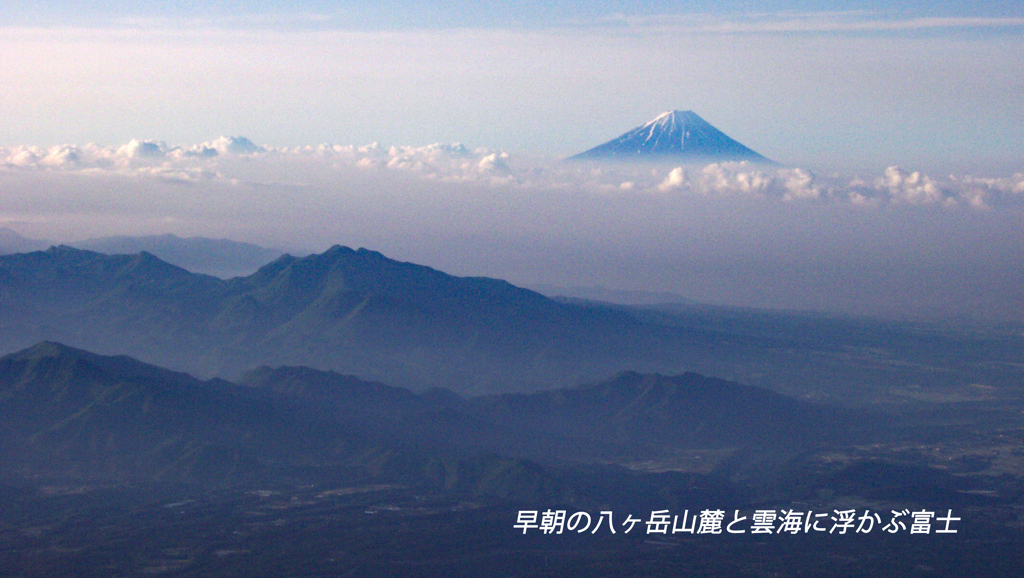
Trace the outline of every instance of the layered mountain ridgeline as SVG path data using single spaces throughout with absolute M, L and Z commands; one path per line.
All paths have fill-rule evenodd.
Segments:
M 372 251 L 335 247 L 324 253 L 301 258 L 283 256 L 248 277 L 223 280 L 186 271 L 148 254 L 110 255 L 57 246 L 46 251 L 0 256 L 0 352 L 15 351 L 47 339 L 103 353 L 120 353 L 203 377 L 231 377 L 259 365 L 302 365 L 422 389 L 439 386 L 464 394 L 502 393 L 558 387 L 600 379 L 623 370 L 676 374 L 690 371 L 764 387 L 793 396 L 852 403 L 885 401 L 898 404 L 937 400 L 996 401 L 1019 396 L 1024 353 L 1020 331 L 957 332 L 902 323 L 694 305 L 648 308 L 552 299 L 496 279 L 454 277 L 427 267 L 394 261 Z
M 298 367 L 261 368 L 242 376 L 241 385 L 304 399 L 327 414 L 362 417 L 362 427 L 381 433 L 390 429 L 392 438 L 408 444 L 424 444 L 470 452 L 493 451 L 549 462 L 581 461 L 630 463 L 644 459 L 666 459 L 690 449 L 750 449 L 782 455 L 832 443 L 853 443 L 877 436 L 878 421 L 848 411 L 808 404 L 762 389 L 690 373 L 676 376 L 624 372 L 598 383 L 529 394 L 506 394 L 463 398 L 445 390 L 435 389 L 418 394 L 377 383 L 367 383 L 350 376 Z
M 115 236 L 95 238 L 73 243 L 76 248 L 108 254 L 133 254 L 145 251 L 155 255 L 162 260 L 193 272 L 212 275 L 223 278 L 248 275 L 267 263 L 281 255 L 281 251 L 252 244 L 224 239 L 197 237 L 182 238 L 171 234 L 141 236 Z
M 303 447 L 299 429 L 314 426 L 290 420 L 289 410 L 240 393 L 238 386 L 219 380 L 201 381 L 185 374 L 157 368 L 123 356 L 113 357 L 101 356 L 53 343 L 42 343 L 24 351 L 0 359 L 0 420 L 4 424 L 2 449 L 5 473 L 124 482 L 167 478 L 201 482 L 255 477 L 286 455 L 298 464 L 306 459 L 314 463 L 330 463 L 329 442 Z M 322 433 L 327 441 L 339 433 L 328 428 Z
M 144 251 L 152 254 L 164 261 L 194 272 L 226 278 L 251 274 L 259 268 L 282 254 L 279 250 L 259 246 L 254 244 L 229 240 L 200 237 L 183 238 L 172 234 L 139 236 L 113 236 L 88 239 L 71 243 L 76 248 L 112 255 L 119 254 L 136 254 Z M 23 237 L 10 228 L 0 227 L 0 255 L 44 250 L 54 244 L 48 241 Z
M 638 321 L 629 314 L 604 307 L 560 303 L 503 281 L 485 278 L 459 278 L 422 266 L 390 260 L 377 252 L 335 247 L 324 253 L 303 258 L 283 256 L 248 277 L 223 280 L 187 272 L 146 253 L 108 256 L 66 247 L 0 257 L 0 350 L 12 351 L 46 339 L 101 352 L 126 353 L 151 362 L 205 376 L 230 376 L 257 365 L 307 365 L 420 388 L 441 386 L 467 393 L 545 388 L 597 378 L 624 369 L 673 371 L 722 363 L 744 352 L 745 341 L 706 330 L 659 326 Z
M 702 449 L 790 456 L 832 442 L 855 439 L 852 416 L 792 400 L 774 393 L 693 374 L 672 377 L 626 373 L 596 384 L 528 395 L 499 395 L 465 399 L 449 392 L 433 390 L 422 393 L 301 367 L 263 368 L 248 373 L 239 385 L 221 380 L 203 381 L 123 357 L 101 356 L 54 343 L 44 343 L 0 359 L 0 413 L 3 474 L 125 482 L 159 479 L 224 484 L 287 479 L 338 479 L 435 485 L 472 490 L 483 482 L 512 495 L 516 487 L 557 489 L 566 481 L 522 459 L 563 467 L 671 458 L 687 450 Z
M 356 403 L 351 410 L 334 405 L 328 412 L 320 402 L 219 380 L 203 381 L 121 356 L 101 356 L 48 341 L 0 359 L 0 473 L 4 479 L 30 479 L 38 482 L 107 484 L 186 483 L 202 487 L 249 486 L 282 483 L 359 483 L 382 482 L 516 497 L 517 492 L 531 492 L 530 498 L 562 499 L 563 483 L 537 466 L 521 460 L 489 454 L 456 453 L 420 440 L 415 447 L 401 443 L 397 421 L 385 428 L 368 419 Z M 385 385 L 359 383 L 355 397 L 369 399 Z M 414 396 L 406 390 L 387 388 L 392 399 Z M 373 404 L 386 413 L 387 405 Z
M 762 390 L 692 374 L 673 376 L 627 373 L 593 384 L 544 392 L 465 398 L 438 389 L 420 393 L 302 367 L 258 368 L 238 383 L 200 380 L 123 357 L 100 356 L 53 343 L 43 343 L 0 361 L 0 574 L 35 576 L 169 574 L 196 576 L 365 575 L 618 575 L 759 574 L 785 570 L 804 558 L 815 575 L 884 574 L 890 566 L 873 563 L 878 558 L 944 563 L 962 574 L 963 567 L 989 568 L 980 548 L 1015 557 L 1023 538 L 1016 520 L 1024 490 L 1020 427 L 981 438 L 975 424 L 951 430 L 943 441 L 893 440 L 888 422 L 811 405 Z M 897 511 L 953 512 L 956 535 L 886 534 L 881 528 Z M 586 529 L 551 533 L 515 528 L 522 512 L 548 512 L 590 512 Z M 750 534 L 756 509 L 777 514 L 775 528 L 790 511 L 821 522 L 822 532 Z M 672 528 L 687 526 L 709 508 L 726 513 L 721 536 L 694 530 L 647 532 L 654 511 L 668 510 Z M 871 535 L 827 531 L 843 510 L 882 514 Z M 618 532 L 591 529 L 609 511 Z M 903 564 L 903 575 L 920 575 L 920 568 Z M 734 520 L 744 535 L 723 531 Z M 990 573 L 1007 576 L 1009 563 Z M 943 523 L 931 518 L 933 532 Z
M 867 430 L 877 423 L 864 415 L 805 403 L 766 390 L 691 373 L 673 376 L 624 372 L 604 381 L 571 388 L 528 394 L 508 394 L 475 398 L 467 403 L 469 411 L 511 435 L 513 452 L 535 456 L 547 445 L 551 454 L 565 459 L 588 456 L 596 460 L 626 462 L 675 457 L 680 450 L 705 449 L 752 449 L 777 456 L 837 442 L 852 443 L 865 440 L 878 433 Z
M 49 245 L 43 241 L 27 238 L 20 235 L 15 231 L 9 228 L 4 227 L 0 227 L 0 255 L 33 251 L 44 249 Z

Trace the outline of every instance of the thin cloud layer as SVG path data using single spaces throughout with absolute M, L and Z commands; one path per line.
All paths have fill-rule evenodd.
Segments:
M 950 209 L 987 210 L 1020 205 L 1024 202 L 1024 172 L 1001 176 L 953 175 L 938 177 L 892 165 L 879 174 L 849 178 L 822 177 L 805 168 L 756 165 L 748 162 L 727 162 L 680 166 L 649 164 L 610 164 L 566 162 L 554 159 L 518 159 L 506 152 L 482 148 L 470 149 L 460 143 L 436 143 L 423 146 L 329 145 L 278 148 L 257 145 L 246 137 L 223 137 L 207 142 L 184 146 L 170 146 L 161 141 L 133 140 L 123 145 L 106 147 L 95 145 L 19 146 L 0 149 L 0 171 L 59 171 L 88 174 L 114 174 L 156 178 L 173 182 L 218 181 L 234 184 L 253 181 L 249 173 L 261 163 L 278 167 L 282 163 L 313 163 L 342 181 L 355 170 L 367 177 L 401 174 L 431 182 L 480 184 L 528 191 L 571 190 L 600 194 L 631 195 L 666 195 L 774 200 L 789 203 L 825 203 L 875 207 L 887 205 L 944 207 Z M 229 161 L 248 158 L 245 170 Z
M 735 13 L 725 17 L 706 14 L 669 14 L 638 16 L 616 15 L 604 18 L 599 21 L 609 26 L 625 26 L 635 30 L 640 29 L 670 31 L 678 33 L 727 34 L 800 33 L 898 33 L 943 30 L 974 29 L 990 29 L 1003 30 L 1024 28 L 1024 17 L 939 16 L 902 18 L 895 18 L 888 12 L 853 11 L 835 11 L 762 13 Z

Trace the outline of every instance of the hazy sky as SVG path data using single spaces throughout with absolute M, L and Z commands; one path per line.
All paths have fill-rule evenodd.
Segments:
M 519 152 L 568 155 L 608 140 L 668 109 L 692 109 L 731 136 L 771 158 L 821 171 L 878 170 L 896 164 L 929 170 L 1019 170 L 1024 138 L 1024 16 L 1018 2 L 838 2 L 823 13 L 815 2 L 535 2 L 490 4 L 474 2 L 14 2 L 0 6 L 1 105 L 7 113 L 0 129 L 0 145 L 119 144 L 134 138 L 193 144 L 228 133 L 281 147 L 322 143 L 412 145 L 452 141 Z
M 27 236 L 62 241 L 112 234 L 174 234 L 225 237 L 279 247 L 320 251 L 335 243 L 367 247 L 459 274 L 499 276 L 521 284 L 544 283 L 672 292 L 709 302 L 889 315 L 932 314 L 1024 320 L 1024 17 L 1018 2 L 832 2 L 824 13 L 816 2 L 722 2 L 337 3 L 333 2 L 15 2 L 0 3 L 0 224 Z M 558 159 L 604 142 L 669 109 L 692 109 L 721 130 L 784 166 L 763 169 L 741 164 L 629 167 L 563 163 Z

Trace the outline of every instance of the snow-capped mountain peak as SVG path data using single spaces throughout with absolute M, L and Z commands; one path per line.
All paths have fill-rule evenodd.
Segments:
M 726 135 L 692 111 L 665 111 L 643 125 L 625 133 L 617 138 L 570 158 L 596 160 L 655 160 L 670 159 L 702 161 L 747 161 L 771 164 L 769 160 Z

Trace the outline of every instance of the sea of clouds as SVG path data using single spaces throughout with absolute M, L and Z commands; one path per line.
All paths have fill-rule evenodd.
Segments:
M 134 140 L 120 146 L 76 145 L 0 147 L 0 171 L 48 171 L 101 175 L 105 174 L 147 177 L 180 183 L 218 181 L 236 184 L 249 178 L 253 164 L 315 163 L 340 175 L 356 170 L 373 176 L 392 171 L 428 181 L 477 184 L 524 190 L 580 190 L 603 194 L 644 195 L 677 195 L 780 200 L 786 202 L 819 202 L 871 207 L 890 205 L 931 205 L 954 209 L 988 210 L 1021 205 L 1024 200 L 1024 172 L 995 176 L 950 175 L 934 176 L 893 165 L 876 175 L 820 176 L 806 168 L 758 165 L 745 162 L 725 162 L 677 166 L 671 163 L 641 164 L 572 162 L 539 158 L 514 159 L 509 153 L 482 148 L 470 149 L 458 143 L 419 146 L 341 145 L 324 144 L 298 147 L 258 146 L 246 137 L 222 137 L 205 143 L 174 147 L 158 141 Z M 245 167 L 223 161 L 247 159 Z

